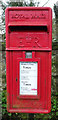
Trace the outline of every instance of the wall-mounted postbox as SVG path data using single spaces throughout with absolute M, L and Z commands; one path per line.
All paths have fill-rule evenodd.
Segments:
M 9 112 L 32 113 L 46 113 L 50 112 L 51 108 L 51 59 L 52 41 L 52 12 L 50 8 L 46 7 L 13 7 L 11 8 L 7 8 L 5 13 L 6 23 L 6 68 L 7 86 L 7 109 Z

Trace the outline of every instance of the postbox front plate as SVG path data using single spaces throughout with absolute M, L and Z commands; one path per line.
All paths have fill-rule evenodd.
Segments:
M 10 112 L 36 113 L 49 113 L 51 110 L 51 53 L 52 47 L 51 49 L 52 43 L 52 16 L 51 9 L 47 7 L 42 8 L 40 7 L 11 7 L 13 8 L 8 8 L 7 7 L 5 17 L 6 15 L 6 68 L 7 86 L 7 110 Z

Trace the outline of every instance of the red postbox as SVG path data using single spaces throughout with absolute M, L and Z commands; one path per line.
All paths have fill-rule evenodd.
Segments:
M 49 113 L 51 109 L 51 60 L 52 42 L 52 10 L 48 7 L 10 7 L 12 8 L 7 8 L 5 13 L 6 23 L 6 69 L 7 87 L 7 110 L 10 112 L 30 113 Z

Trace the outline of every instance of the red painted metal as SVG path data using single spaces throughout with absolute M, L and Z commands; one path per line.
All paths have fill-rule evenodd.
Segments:
M 12 8 L 7 8 L 5 12 L 6 31 L 6 70 L 7 88 L 7 108 L 8 112 L 12 112 L 29 113 L 49 113 L 51 110 L 51 60 L 52 42 L 52 12 L 51 8 L 47 7 L 10 7 Z M 37 70 L 37 95 L 20 95 L 20 70 L 19 63 L 21 62 L 37 62 L 38 65 Z M 31 51 L 32 53 L 32 58 L 26 58 L 25 54 L 27 51 Z

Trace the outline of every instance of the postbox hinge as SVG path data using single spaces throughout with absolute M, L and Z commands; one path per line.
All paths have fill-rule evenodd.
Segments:
M 17 82 L 17 77 L 16 80 Z

